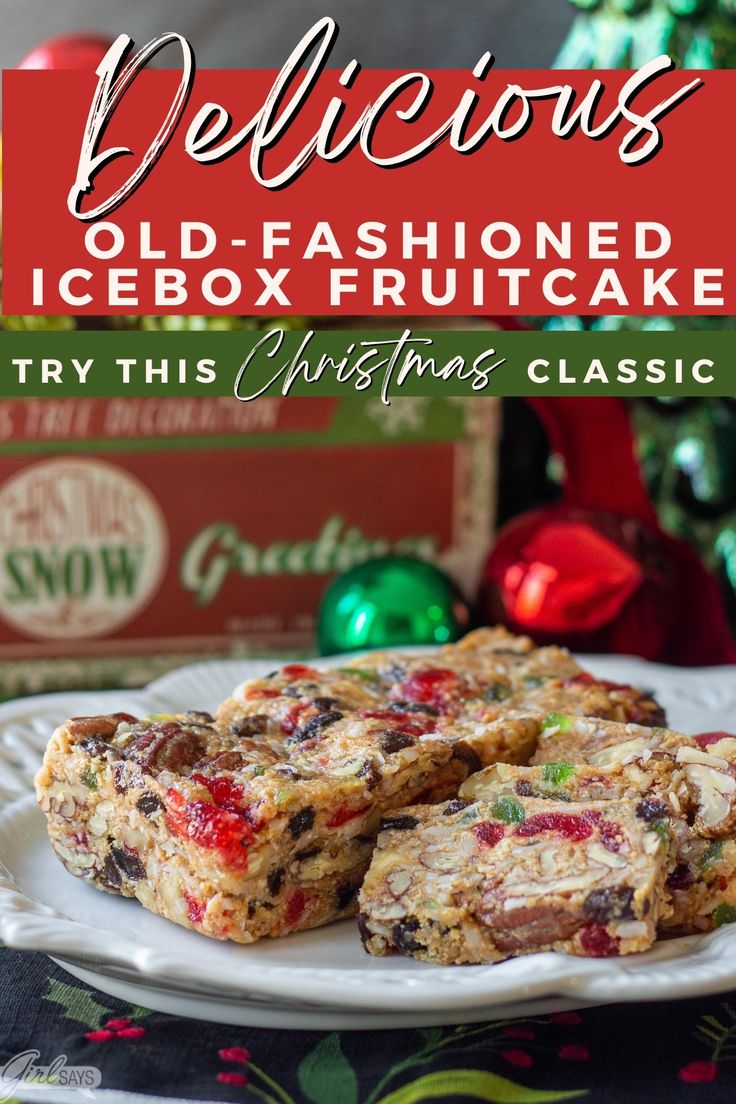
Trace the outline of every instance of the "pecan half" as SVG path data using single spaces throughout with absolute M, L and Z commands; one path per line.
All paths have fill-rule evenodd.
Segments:
M 180 773 L 187 768 L 192 767 L 202 756 L 205 749 L 205 741 L 203 735 L 176 722 L 163 722 L 151 726 L 135 734 L 122 751 L 123 757 L 135 761 L 148 773 L 154 774 L 164 770 Z

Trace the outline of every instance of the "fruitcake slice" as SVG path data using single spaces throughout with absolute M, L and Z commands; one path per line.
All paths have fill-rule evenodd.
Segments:
M 355 710 L 378 708 L 383 701 L 372 681 L 338 670 L 319 670 L 303 664 L 289 664 L 263 678 L 248 680 L 237 687 L 231 696 L 218 708 L 217 725 L 239 737 L 251 737 L 280 744 L 318 717 L 327 715 L 335 719 Z
M 593 717 L 551 712 L 541 719 L 538 745 L 532 760 L 533 766 L 550 762 L 586 763 L 596 766 L 607 766 L 653 756 L 671 756 L 684 746 L 698 747 L 696 740 L 666 728 L 644 726 L 631 723 L 624 723 Z
M 736 923 L 736 836 L 714 840 L 701 837 L 683 821 L 672 821 L 675 852 L 674 866 L 667 878 L 666 886 L 672 911 L 660 921 L 660 934 L 665 937 L 707 932 L 727 924 Z
M 729 737 L 714 748 L 720 755 L 705 755 L 688 742 L 681 748 L 673 747 L 664 754 L 648 754 L 647 749 L 626 761 L 600 767 L 560 762 L 520 768 L 499 763 L 471 776 L 460 788 L 459 799 L 484 802 L 511 801 L 520 796 L 553 799 L 562 802 L 630 798 L 636 802 L 636 814 L 663 832 L 666 818 L 670 818 L 671 862 L 664 890 L 672 910 L 660 919 L 660 935 L 681 935 L 707 931 L 727 923 L 736 922 L 736 837 L 726 830 L 730 820 L 730 769 L 726 758 L 736 752 L 736 741 Z
M 563 802 L 598 801 L 626 798 L 637 802 L 637 812 L 646 819 L 656 819 L 656 815 L 666 818 L 682 814 L 682 804 L 676 792 L 679 788 L 685 797 L 682 774 L 674 755 L 662 759 L 651 757 L 645 761 L 639 759 L 603 767 L 561 762 L 532 766 L 514 766 L 502 763 L 495 764 L 471 776 L 460 787 L 459 798 L 469 801 L 494 801 L 501 797 L 527 797 L 557 800 Z
M 69 870 L 101 889 L 136 897 L 144 906 L 172 920 L 215 937 L 244 942 L 320 925 L 354 911 L 354 898 L 369 861 L 381 815 L 409 802 L 441 800 L 454 793 L 471 770 L 466 750 L 434 733 L 432 717 L 377 710 L 324 718 L 318 726 L 309 721 L 280 742 L 260 740 L 217 728 L 209 715 L 201 713 L 139 721 L 128 715 L 75 719 L 61 726 L 52 737 L 36 781 L 38 798 L 47 818 L 52 847 Z
M 514 636 L 502 628 L 476 630 L 455 644 L 448 645 L 428 655 L 414 655 L 402 652 L 372 653 L 350 661 L 342 671 L 358 672 L 391 702 L 429 707 L 438 715 L 453 717 L 468 701 L 500 703 L 515 692 L 539 686 L 549 679 L 561 679 L 578 674 L 582 670 L 567 650 L 554 647 L 536 648 L 530 638 Z
M 637 815 L 635 801 L 569 802 L 506 796 L 490 803 L 455 800 L 440 806 L 405 808 L 383 819 L 374 856 L 359 897 L 359 927 L 365 948 L 373 955 L 400 953 L 440 964 L 483 963 L 545 950 L 563 951 L 583 956 L 608 956 L 646 950 L 654 941 L 658 919 L 665 908 L 663 888 L 668 866 L 669 832 Z

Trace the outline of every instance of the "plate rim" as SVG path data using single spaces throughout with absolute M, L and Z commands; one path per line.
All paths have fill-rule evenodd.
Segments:
M 600 1003 L 677 999 L 725 991 L 736 986 L 736 925 L 703 935 L 659 942 L 654 952 L 618 959 L 586 959 L 547 952 L 494 965 L 447 967 L 413 963 L 410 969 L 374 966 L 368 972 L 357 967 L 305 966 L 296 971 L 293 964 L 245 962 L 233 980 L 232 962 L 223 961 L 214 975 L 208 963 L 208 981 L 230 994 L 346 1008 L 390 1011 L 400 998 L 402 1010 L 419 1012 L 430 998 L 434 1006 L 449 1011 L 554 997 Z M 144 983 L 190 979 L 196 985 L 196 967 L 154 945 L 140 946 L 117 935 L 114 950 L 109 943 L 109 930 L 78 921 L 26 895 L 17 883 L 11 869 L 0 860 L 0 937 L 8 946 L 60 956 L 95 958 L 99 963 L 132 967 Z M 214 660 L 186 665 L 159 677 L 142 690 L 71 691 L 33 696 L 0 704 L 0 725 L 20 709 L 23 716 L 40 709 L 62 708 L 67 701 L 91 698 L 105 705 L 122 694 L 146 707 L 165 700 L 174 706 L 177 687 L 217 670 L 237 668 L 241 680 L 255 667 L 272 666 L 272 660 Z M 736 704 L 736 666 L 685 669 L 650 663 L 633 656 L 585 656 L 589 666 L 632 666 L 656 683 L 675 679 L 681 693 L 689 681 L 731 683 Z M 36 801 L 30 790 L 0 809 L 0 839 L 16 818 L 28 816 Z M 331 663 L 333 656 L 314 662 Z

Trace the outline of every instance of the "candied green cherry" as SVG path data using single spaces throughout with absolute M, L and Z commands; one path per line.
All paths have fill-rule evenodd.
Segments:
M 719 839 L 711 843 L 703 856 L 701 864 L 702 869 L 705 869 L 712 864 L 719 861 L 723 858 L 723 843 Z
M 572 718 L 563 714 L 554 712 L 550 712 L 544 718 L 542 724 L 543 730 L 556 729 L 563 731 L 569 728 L 572 723 Z
M 562 762 L 560 763 L 552 763 L 544 765 L 542 771 L 542 778 L 545 785 L 556 787 L 562 786 L 566 782 L 575 775 L 577 768 L 571 764 Z
M 719 927 L 736 922 L 736 906 L 730 905 L 725 903 L 718 906 L 713 912 L 712 917 L 715 927 Z
M 523 807 L 517 799 L 511 796 L 500 796 L 493 804 L 491 810 L 493 817 L 508 824 L 520 824 L 524 822 L 525 818 L 525 812 Z
M 80 779 L 86 787 L 92 790 L 98 790 L 98 783 L 96 774 L 91 768 L 87 768 L 80 774 Z
M 381 681 L 378 672 L 372 669 L 355 667 L 357 668 L 338 668 L 337 673 L 347 676 L 353 676 L 365 682 L 374 683 Z

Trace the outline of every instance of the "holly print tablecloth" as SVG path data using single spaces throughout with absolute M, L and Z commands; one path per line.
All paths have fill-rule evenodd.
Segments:
M 733 1104 L 736 1092 L 736 994 L 668 1004 L 612 1006 L 481 1025 L 380 1032 L 293 1032 L 233 1027 L 176 1018 L 123 1003 L 82 985 L 43 956 L 0 950 L 0 1065 L 10 1076 L 0 1088 L 0 1101 L 43 1100 L 56 1104 L 96 1099 L 111 1104 L 136 1104 L 136 1097 L 252 1104 L 421 1104 L 425 1101 L 484 1101 L 517 1104 L 578 1099 L 593 1104 L 658 1103 Z M 55 1084 L 38 1087 L 21 1070 L 56 1065 L 64 1055 L 64 1068 L 99 1070 L 100 1087 L 82 1092 L 57 1074 Z

